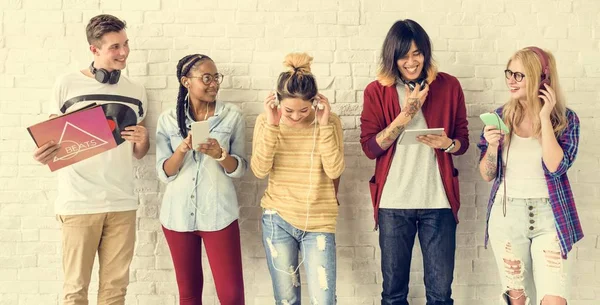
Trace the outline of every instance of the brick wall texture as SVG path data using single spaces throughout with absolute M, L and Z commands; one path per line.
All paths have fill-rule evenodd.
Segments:
M 51 97 L 52 84 L 58 75 L 87 67 L 91 59 L 83 29 L 93 15 L 111 13 L 127 21 L 131 49 L 126 74 L 146 86 L 150 108 L 146 122 L 153 140 L 159 113 L 174 106 L 177 94 L 176 63 L 184 54 L 208 53 L 226 77 L 218 98 L 239 105 L 246 116 L 249 154 L 255 117 L 262 111 L 262 100 L 273 88 L 285 54 L 303 50 L 314 56 L 313 71 L 322 90 L 343 122 L 347 168 L 342 177 L 337 235 L 338 266 L 337 285 L 338 305 L 379 305 L 382 281 L 379 263 L 378 233 L 374 231 L 367 183 L 375 164 L 364 156 L 359 146 L 359 120 L 365 86 L 374 79 L 383 38 L 394 21 L 406 18 L 417 20 L 430 35 L 439 69 L 458 77 L 465 92 L 472 145 L 466 154 L 455 159 L 460 173 L 462 205 L 457 235 L 457 256 L 453 291 L 456 305 L 494 304 L 500 290 L 499 279 L 491 250 L 483 247 L 486 206 L 490 185 L 482 180 L 477 172 L 478 151 L 474 145 L 483 126 L 477 116 L 506 102 L 508 95 L 502 72 L 510 55 L 518 49 L 532 44 L 551 50 L 557 58 L 560 77 L 569 105 L 581 118 L 581 138 L 578 158 L 569 173 L 586 237 L 573 248 L 572 305 L 600 305 L 600 116 L 595 113 L 600 110 L 600 0 L 258 0 L 0 0 L 0 305 L 59 305 L 62 285 L 60 229 L 53 212 L 57 176 L 31 159 L 34 145 L 25 128 L 47 117 L 46 101 Z M 156 178 L 153 143 L 148 155 L 136 164 L 136 191 L 139 195 L 137 239 L 126 305 L 178 305 L 172 260 L 157 218 L 164 186 Z M 261 239 L 259 202 L 266 184 L 249 173 L 236 184 L 240 200 L 243 259 L 247 304 L 273 304 L 272 290 Z M 422 259 L 417 243 L 412 266 L 410 294 L 411 304 L 425 305 Z M 218 304 L 210 271 L 205 257 L 205 304 Z M 96 304 L 97 273 L 90 289 L 91 304 Z M 307 290 L 303 284 L 303 297 L 307 301 Z

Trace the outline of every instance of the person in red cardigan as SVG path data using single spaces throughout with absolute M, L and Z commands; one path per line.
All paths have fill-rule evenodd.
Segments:
M 382 305 L 408 305 L 407 299 L 412 251 L 416 233 L 419 237 L 423 258 L 427 305 L 452 305 L 451 290 L 455 258 L 457 215 L 460 204 L 459 194 L 458 171 L 454 166 L 452 156 L 464 154 L 469 147 L 468 126 L 464 96 L 459 81 L 451 75 L 438 71 L 431 54 L 431 42 L 425 30 L 415 21 L 407 19 L 398 21 L 389 30 L 383 45 L 377 80 L 369 84 L 364 91 L 364 103 L 361 118 L 361 130 L 360 141 L 364 152 L 368 158 L 377 160 L 374 175 L 369 182 L 376 226 L 380 228 L 379 239 L 382 255 L 381 265 L 383 277 Z M 397 140 L 407 129 L 444 128 L 444 134 L 419 137 L 417 145 L 400 145 Z

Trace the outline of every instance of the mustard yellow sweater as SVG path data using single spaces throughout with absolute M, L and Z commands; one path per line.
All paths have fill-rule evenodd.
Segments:
M 257 119 L 254 131 L 251 164 L 251 168 L 256 176 L 261 179 L 269 176 L 268 186 L 261 201 L 261 206 L 266 209 L 275 210 L 286 221 L 298 229 L 313 232 L 324 232 L 331 233 L 335 232 L 338 207 L 332 180 L 340 177 L 345 167 L 341 121 L 338 116 L 331 113 L 328 126 L 317 125 L 317 130 L 315 135 L 315 124 L 305 128 L 292 128 L 285 125 L 273 126 L 267 123 L 265 114 L 261 114 Z M 314 150 L 312 165 L 312 184 L 310 177 L 311 154 Z

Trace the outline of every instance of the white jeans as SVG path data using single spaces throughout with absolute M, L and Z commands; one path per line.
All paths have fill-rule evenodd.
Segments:
M 501 304 L 509 304 L 508 290 L 521 290 L 527 298 L 526 304 L 539 304 L 545 296 L 558 296 L 568 300 L 569 274 L 569 260 L 562 259 L 553 213 L 548 198 L 527 199 L 515 198 L 506 198 L 506 216 L 503 215 L 503 201 L 501 195 L 497 195 L 491 211 L 489 222 L 489 236 L 499 270 L 503 291 Z

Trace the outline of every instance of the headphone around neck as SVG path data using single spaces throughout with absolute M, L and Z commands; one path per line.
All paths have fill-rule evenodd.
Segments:
M 417 79 L 413 81 L 411 81 L 405 80 L 401 75 L 399 78 L 401 82 L 407 85 L 412 92 L 415 89 L 417 84 L 421 85 L 420 86 L 420 90 L 423 90 L 426 83 L 426 76 L 427 78 L 426 74 L 424 77 L 420 77 Z
M 98 69 L 94 67 L 94 62 L 92 62 L 89 67 L 90 72 L 93 74 L 95 79 L 99 82 L 104 84 L 108 83 L 109 84 L 114 84 L 118 83 L 120 77 L 121 71 L 119 70 L 107 71 L 106 69 L 100 68 Z

